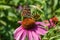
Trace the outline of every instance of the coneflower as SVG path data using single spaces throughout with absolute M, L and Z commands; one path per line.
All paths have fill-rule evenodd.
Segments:
M 17 22 L 21 24 L 22 25 L 18 27 L 14 32 L 14 39 L 17 40 L 25 40 L 26 36 L 28 37 L 28 40 L 41 40 L 40 35 L 45 35 L 47 32 L 47 30 L 41 27 L 43 26 L 47 26 L 42 22 L 37 22 L 35 21 L 31 18 L 26 18 L 22 21 Z
M 56 25 L 57 22 L 58 24 L 58 18 L 55 16 L 51 18 L 51 19 L 43 21 L 46 25 L 47 26 L 49 27 L 47 28 L 55 27 Z

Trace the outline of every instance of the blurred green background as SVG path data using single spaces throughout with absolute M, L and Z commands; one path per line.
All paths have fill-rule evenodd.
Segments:
M 20 19 L 21 22 L 22 18 L 21 19 L 22 15 L 21 17 L 22 6 L 23 6 L 27 4 L 30 6 L 31 11 L 32 15 L 35 15 L 36 13 L 40 15 L 40 18 L 38 18 L 38 21 L 41 21 L 42 19 L 42 21 L 50 19 L 52 16 L 57 16 L 59 20 L 59 22 L 56 26 L 56 28 L 51 28 L 47 34 L 42 37 L 42 40 L 60 40 L 60 0 L 0 0 L 0 40 L 14 40 L 13 35 L 13 31 L 20 25 L 17 23 Z

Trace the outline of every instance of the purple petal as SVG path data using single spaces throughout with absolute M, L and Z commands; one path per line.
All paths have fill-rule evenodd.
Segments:
M 19 27 L 13 32 L 15 36 L 22 28 L 22 26 Z
M 28 31 L 28 36 L 29 40 L 33 40 L 32 33 L 31 31 Z
M 44 22 L 36 22 L 37 26 L 38 25 L 46 26 Z
M 25 40 L 26 35 L 27 35 L 26 31 L 25 30 L 22 36 L 21 40 Z
M 35 30 L 37 34 L 44 35 L 47 33 L 47 30 L 44 29 L 40 27 L 36 27 L 38 28 Z
M 39 36 L 40 35 L 36 34 L 33 30 L 32 33 L 34 40 L 39 40 Z
M 18 7 L 18 10 L 22 10 L 22 6 L 20 4 Z
M 18 40 L 20 39 L 22 34 L 23 34 L 24 30 L 22 30 L 16 35 L 15 39 Z

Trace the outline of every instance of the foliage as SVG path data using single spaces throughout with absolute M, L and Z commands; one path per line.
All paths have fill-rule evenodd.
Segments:
M 48 33 L 42 37 L 42 40 L 60 40 L 59 36 L 60 38 L 60 5 L 59 7 L 60 3 L 60 0 L 0 0 L 0 40 L 14 40 L 13 37 L 13 31 L 20 25 L 18 24 L 17 23 L 18 20 L 22 20 L 21 11 L 21 7 L 20 9 L 17 7 L 22 6 L 23 6 L 27 4 L 30 6 L 31 12 L 32 15 L 36 14 L 36 13 L 40 15 L 40 18 L 37 20 L 40 21 L 48 20 L 53 16 L 57 16 L 59 20 L 59 22 L 56 27 L 57 28 L 53 28 L 49 29 Z

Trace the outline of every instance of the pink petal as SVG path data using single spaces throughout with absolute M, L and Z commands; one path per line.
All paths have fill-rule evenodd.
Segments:
M 19 27 L 13 32 L 15 36 L 22 28 L 22 26 Z
M 19 40 L 24 31 L 25 30 L 22 30 L 13 37 L 17 40 Z
M 55 26 L 55 25 L 52 20 L 51 18 L 50 21 L 51 26 Z
M 32 33 L 34 40 L 39 40 L 39 36 L 40 35 L 36 34 L 33 30 Z
M 44 29 L 40 27 L 38 27 L 35 31 L 37 34 L 44 35 L 47 33 L 47 30 Z
M 49 27 L 50 25 L 50 24 L 49 22 L 48 24 L 45 25 Z
M 28 36 L 29 40 L 33 40 L 32 33 L 31 31 L 28 31 Z
M 44 22 L 36 22 L 37 26 L 38 25 L 46 26 Z
M 45 25 L 49 27 L 50 25 L 49 21 L 47 20 L 42 21 L 46 24 Z
M 19 24 L 20 24 L 23 22 L 21 21 L 16 22 Z
M 26 35 L 27 35 L 26 31 L 25 30 L 22 36 L 21 40 L 25 40 Z

